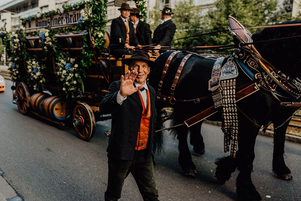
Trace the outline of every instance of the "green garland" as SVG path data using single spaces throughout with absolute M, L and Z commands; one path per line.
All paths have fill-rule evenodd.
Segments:
M 137 8 L 139 8 L 141 12 L 142 18 L 141 16 L 141 20 L 146 22 L 147 18 L 147 7 L 145 6 L 146 2 L 145 0 L 134 0 Z
M 71 5 L 64 6 L 55 10 L 37 14 L 21 19 L 24 26 L 27 22 L 33 20 L 51 17 L 57 14 L 62 14 L 70 11 L 82 9 L 80 21 L 74 26 L 56 29 L 47 28 L 38 30 L 38 31 L 27 34 L 23 31 L 9 33 L 0 29 L 0 35 L 6 47 L 12 80 L 15 82 L 27 81 L 30 86 L 34 86 L 38 90 L 43 90 L 47 81 L 47 73 L 53 71 L 53 56 L 55 59 L 55 69 L 56 67 L 58 77 L 62 78 L 62 73 L 61 69 L 65 68 L 61 62 L 63 60 L 70 63 L 71 57 L 68 53 L 62 51 L 61 45 L 54 35 L 59 33 L 80 32 L 84 30 L 86 34 L 82 36 L 84 43 L 82 51 L 82 58 L 75 62 L 71 62 L 72 68 L 77 70 L 68 70 L 67 75 L 66 79 L 59 79 L 58 83 L 66 97 L 74 98 L 81 94 L 84 90 L 83 80 L 87 75 L 87 71 L 92 65 L 94 55 L 93 51 L 97 50 L 101 50 L 105 48 L 105 41 L 104 37 L 107 22 L 106 17 L 107 11 L 106 0 L 92 0 L 88 1 L 81 1 Z M 43 54 L 43 58 L 38 58 L 39 61 L 33 59 L 27 51 L 26 42 L 26 36 L 40 36 L 39 45 L 42 49 Z M 39 77 L 31 72 L 27 72 L 22 75 L 20 72 L 21 69 L 30 69 L 23 65 L 33 66 L 33 61 L 39 64 L 39 71 L 41 68 L 42 72 L 38 72 Z M 71 80 L 67 78 L 71 76 Z
M 25 55 L 26 51 L 26 43 L 25 34 L 23 30 L 19 31 L 8 33 L 10 32 L 5 31 L 5 24 L 3 28 L 1 28 L 0 35 L 2 39 L 4 46 L 5 44 L 6 49 L 8 65 L 9 68 L 8 68 L 12 81 L 17 82 L 17 81 L 21 82 L 26 80 L 26 78 L 22 76 L 21 72 L 23 68 L 24 63 L 24 59 L 23 55 Z

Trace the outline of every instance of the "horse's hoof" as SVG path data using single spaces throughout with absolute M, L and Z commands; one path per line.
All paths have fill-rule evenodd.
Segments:
M 195 169 L 187 168 L 183 168 L 183 172 L 185 176 L 194 177 L 197 175 L 197 171 Z
M 196 156 L 200 156 L 204 154 L 205 153 L 205 149 L 200 150 L 196 149 L 193 149 L 194 152 L 191 153 Z
M 280 179 L 283 180 L 288 181 L 292 180 L 293 177 L 292 176 L 290 173 L 286 173 L 280 174 L 281 173 L 277 174 L 278 173 L 274 172 L 275 176 Z
M 287 181 L 292 180 L 293 177 L 292 177 L 290 169 L 286 166 L 282 166 L 278 165 L 279 166 L 274 165 L 273 167 L 273 171 L 276 177 L 282 180 L 286 180 Z

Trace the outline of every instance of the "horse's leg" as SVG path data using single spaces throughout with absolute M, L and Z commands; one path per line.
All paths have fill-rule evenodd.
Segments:
M 179 141 L 179 163 L 185 175 L 190 176 L 196 176 L 196 168 L 193 162 L 192 161 L 191 153 L 190 153 L 187 140 L 188 134 L 188 128 L 185 126 L 181 126 L 176 129 L 177 133 L 177 137 Z
M 240 172 L 237 178 L 236 184 L 237 190 L 237 195 L 239 200 L 248 201 L 254 201 L 261 200 L 261 196 L 260 196 L 252 182 L 251 177 L 251 173 L 253 169 L 253 163 L 255 156 L 254 149 L 256 137 L 258 133 L 259 128 L 252 123 L 247 119 L 241 116 L 240 119 L 239 133 L 238 140 L 239 150 L 237 153 L 237 160 L 238 168 Z
M 291 180 L 292 178 L 291 172 L 289 168 L 286 165 L 284 159 L 284 153 L 285 135 L 287 127 L 289 123 L 289 121 L 282 126 L 275 130 L 274 137 L 274 144 L 273 161 L 272 166 L 273 164 L 273 170 L 277 177 L 284 180 Z M 274 122 L 274 127 L 276 128 L 279 126 L 281 122 Z
M 189 128 L 190 134 L 190 144 L 193 145 L 193 149 L 196 155 L 203 155 L 205 152 L 205 146 L 203 140 L 203 138 L 201 134 L 201 126 L 203 122 L 201 122 Z

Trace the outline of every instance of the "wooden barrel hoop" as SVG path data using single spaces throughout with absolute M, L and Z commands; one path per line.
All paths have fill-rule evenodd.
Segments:
M 50 96 L 49 95 L 44 93 L 35 93 L 35 94 L 31 96 L 30 102 L 31 110 L 32 108 L 35 112 L 43 114 L 44 112 L 41 106 L 46 98 Z
M 70 115 L 69 112 L 69 108 L 67 103 L 63 98 L 56 96 L 53 96 L 46 98 L 42 106 L 43 110 L 48 117 L 59 120 L 63 120 L 67 119 Z

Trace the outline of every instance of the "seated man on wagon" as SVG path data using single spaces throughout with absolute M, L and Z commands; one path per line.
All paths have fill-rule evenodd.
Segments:
M 129 22 L 128 18 L 132 9 L 127 3 L 122 3 L 121 8 L 119 8 L 121 15 L 117 18 L 112 21 L 111 28 L 111 37 L 110 52 L 113 56 L 117 57 L 121 57 L 126 54 L 132 54 L 135 48 L 141 48 L 134 32 L 134 28 L 132 23 L 129 23 Z
M 171 19 L 172 11 L 172 9 L 166 6 L 165 6 L 162 11 L 161 16 L 161 20 L 162 18 L 161 24 L 155 29 L 153 39 L 153 43 L 157 45 L 154 48 L 154 52 L 157 53 L 158 53 L 162 46 L 170 46 L 176 30 L 176 26 Z
M 151 39 L 152 32 L 150 29 L 150 25 L 147 23 L 140 20 L 141 14 L 141 12 L 139 8 L 133 8 L 132 12 L 131 10 L 130 13 L 130 19 L 133 23 L 134 31 L 136 35 L 138 41 L 140 45 L 148 45 L 152 44 L 152 37 Z

